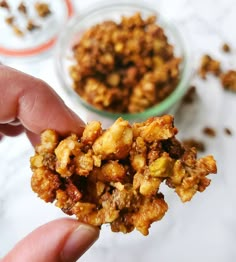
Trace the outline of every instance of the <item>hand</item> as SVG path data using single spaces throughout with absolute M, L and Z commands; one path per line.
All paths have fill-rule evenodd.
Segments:
M 0 65 L 0 134 L 4 135 L 13 136 L 17 135 L 24 131 L 25 131 L 33 145 L 39 142 L 39 136 L 42 131 L 49 128 L 53 129 L 63 135 L 74 132 L 81 136 L 84 128 L 84 123 L 76 114 L 72 112 L 49 86 L 45 82 L 10 68 Z
M 50 128 L 55 130 L 60 134 L 65 135 L 74 132 L 81 136 L 84 127 L 84 123 L 78 116 L 73 113 L 47 84 L 40 80 L 22 73 L 13 69 L 0 65 L 0 140 L 4 135 L 15 136 L 25 131 L 33 146 L 39 142 L 40 134 L 43 130 Z M 0 261 L 5 262 L 17 261 L 52 262 L 71 262 L 75 261 L 95 242 L 99 235 L 99 231 L 97 228 L 84 224 L 72 219 L 66 218 L 56 220 L 41 226 L 23 239 Z
M 99 231 L 97 228 L 80 223 L 77 221 L 69 218 L 65 218 L 52 221 L 40 227 L 31 233 L 18 243 L 0 262 L 25 262 L 29 261 L 38 262 L 74 262 L 95 242 L 99 235 Z

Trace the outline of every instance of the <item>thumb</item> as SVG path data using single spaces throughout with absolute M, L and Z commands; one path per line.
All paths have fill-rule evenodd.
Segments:
M 67 218 L 65 219 L 59 219 L 48 223 L 40 227 L 31 233 L 22 240 L 3 258 L 2 262 L 11 262 L 15 261 L 22 262 L 28 261 L 41 262 L 49 261 L 50 262 L 75 262 L 78 258 L 82 256 L 85 251 L 96 241 L 99 235 L 99 229 L 88 225 L 84 224 L 72 219 Z

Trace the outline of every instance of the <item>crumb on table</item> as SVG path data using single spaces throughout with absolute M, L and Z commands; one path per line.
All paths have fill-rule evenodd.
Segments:
M 236 70 L 230 70 L 226 72 L 221 75 L 221 81 L 222 85 L 225 90 L 229 90 L 235 92 L 236 92 Z
M 224 129 L 225 134 L 231 136 L 233 135 L 231 134 L 233 134 L 231 129 L 226 127 Z
M 230 46 L 228 45 L 230 44 L 225 43 L 222 45 L 222 49 L 225 53 L 229 53 L 231 50 Z
M 202 56 L 198 73 L 202 79 L 206 79 L 207 74 L 211 73 L 215 75 L 215 76 L 219 76 L 221 72 L 221 65 L 220 61 L 213 59 L 209 54 L 208 56 L 207 54 Z
M 203 133 L 208 136 L 211 137 L 215 137 L 216 135 L 216 130 L 214 128 L 207 126 L 203 128 Z

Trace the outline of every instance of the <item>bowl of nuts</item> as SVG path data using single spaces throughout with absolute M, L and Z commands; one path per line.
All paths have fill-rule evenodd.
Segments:
M 88 10 L 71 20 L 60 35 L 56 51 L 56 69 L 63 88 L 72 100 L 81 108 L 86 109 L 87 120 L 113 121 L 119 117 L 131 121 L 143 120 L 153 116 L 174 113 L 181 99 L 187 90 L 191 73 L 189 62 L 189 53 L 188 48 L 179 30 L 170 23 L 165 21 L 153 8 L 140 4 L 119 1 L 110 3 L 105 3 Z

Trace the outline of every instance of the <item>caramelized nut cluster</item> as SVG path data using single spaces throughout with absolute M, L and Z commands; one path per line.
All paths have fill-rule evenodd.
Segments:
M 206 79 L 207 74 L 210 73 L 214 74 L 216 76 L 220 76 L 221 72 L 221 63 L 218 61 L 214 59 L 209 55 L 204 55 L 203 57 L 202 55 L 200 67 L 198 72 L 200 76 L 202 79 Z
M 124 113 L 134 113 L 141 112 L 157 104 L 166 98 L 176 87 L 180 77 L 180 65 L 181 59 L 174 56 L 173 46 L 169 44 L 163 28 L 157 24 L 155 16 L 151 16 L 144 20 L 141 16 L 139 12 L 130 17 L 122 17 L 121 22 L 116 24 L 114 21 L 106 21 L 92 27 L 85 31 L 81 37 L 80 41 L 73 46 L 73 52 L 75 63 L 70 68 L 70 75 L 73 81 L 73 86 L 75 90 L 85 101 L 99 109 L 113 112 Z
M 235 92 L 236 92 L 236 70 L 230 70 L 226 72 L 221 75 L 221 82 L 224 89 L 229 90 Z
M 107 131 L 102 129 L 100 122 L 95 121 L 90 123 L 85 127 L 82 137 L 73 134 L 67 137 L 60 137 L 54 130 L 47 130 L 41 134 L 41 143 L 36 148 L 35 154 L 31 159 L 31 166 L 33 173 L 31 186 L 38 196 L 47 202 L 53 202 L 67 214 L 76 216 L 80 221 L 97 226 L 110 223 L 112 231 L 127 233 L 137 229 L 144 235 L 148 235 L 151 224 L 155 221 L 162 219 L 168 208 L 163 196 L 159 189 L 160 184 L 164 182 L 177 193 L 183 202 L 190 200 L 197 191 L 203 192 L 210 182 L 206 176 L 211 173 L 216 173 L 216 164 L 213 156 L 207 156 L 197 160 L 195 149 L 185 149 L 175 137 L 177 130 L 173 123 L 173 117 L 169 115 L 151 118 L 144 122 L 131 125 L 120 117 Z

